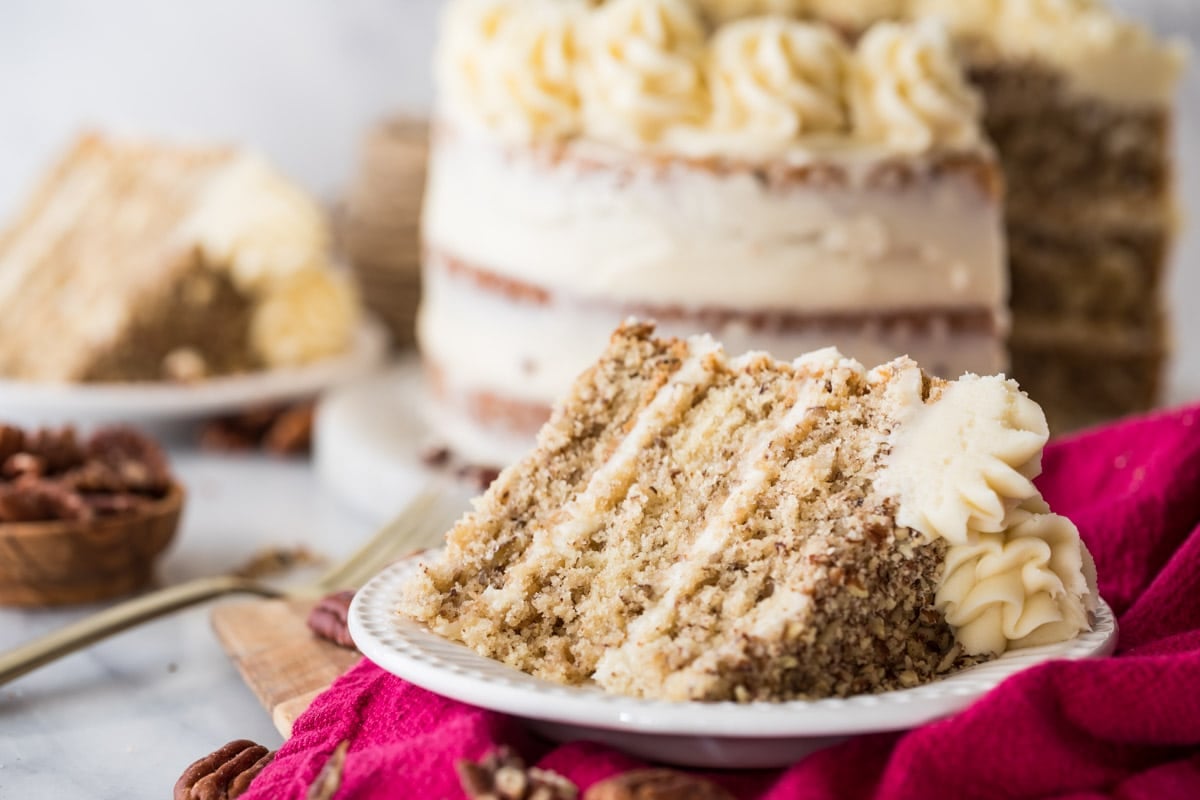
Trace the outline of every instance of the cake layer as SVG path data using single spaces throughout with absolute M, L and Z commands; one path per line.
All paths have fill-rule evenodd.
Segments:
M 1128 325 L 1132 333 L 1157 327 L 1160 321 L 1168 242 L 1166 235 L 1142 232 L 1076 231 L 1073 236 L 1060 232 L 1045 234 L 1014 223 L 1011 227 L 1009 247 L 1012 276 L 1012 306 L 1015 310 L 1014 330 L 1024 333 L 1025 323 L 1051 321 L 1065 327 L 1081 327 Z
M 916 309 L 894 312 L 875 310 L 844 314 L 784 313 L 766 310 L 696 309 L 664 304 L 624 304 L 555 293 L 539 287 L 505 281 L 495 273 L 428 250 L 418 334 L 423 355 L 444 374 L 444 382 L 462 391 L 484 391 L 546 407 L 598 355 L 615 324 L 631 315 L 654 317 L 665 331 L 677 336 L 709 331 L 740 351 L 764 350 L 784 359 L 834 344 L 858 358 L 883 362 L 907 353 L 923 360 L 937 375 L 956 376 L 966 372 L 995 372 L 1005 368 L 1003 316 L 987 308 L 958 310 Z
M 830 349 L 782 364 L 761 353 L 731 359 L 709 338 L 654 340 L 649 326 L 626 324 L 559 403 L 532 453 L 504 472 L 447 537 L 447 550 L 406 585 L 401 610 L 480 652 L 541 677 L 573 684 L 594 680 L 609 691 L 672 700 L 770 701 L 869 692 L 916 685 L 963 664 L 1011 649 L 1067 639 L 1085 628 L 1096 584 L 1074 526 L 1045 507 L 1033 485 L 1047 433 L 1040 410 L 1009 381 L 971 376 L 951 385 L 925 375 L 907 358 L 870 370 Z
M 581 142 L 557 146 L 507 146 L 461 126 L 443 126 L 434 147 L 424 218 L 427 245 L 516 281 L 579 297 L 621 303 L 762 310 L 813 311 L 1002 308 L 1007 288 L 1001 268 L 1003 248 L 996 166 L 981 153 L 898 160 L 852 152 L 811 157 L 807 163 L 772 162 L 769 166 L 633 156 Z
M 1165 345 L 1140 350 L 1069 346 L 1053 342 L 1014 343 L 1011 347 L 1012 371 L 1020 376 L 1031 397 L 1046 398 L 1046 415 L 1052 431 L 1057 435 L 1092 426 L 1120 417 L 1154 409 L 1163 395 L 1168 354 Z

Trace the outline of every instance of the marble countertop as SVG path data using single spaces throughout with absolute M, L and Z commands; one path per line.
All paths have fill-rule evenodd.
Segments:
M 51 798 L 58 800 L 166 797 L 187 764 L 235 738 L 248 738 L 275 749 L 282 739 L 219 645 L 209 623 L 210 604 L 145 625 L 26 676 L 0 690 L 0 797 Z M 229 457 L 176 453 L 175 468 L 191 493 L 179 536 L 160 566 L 160 580 L 169 584 L 231 570 L 265 547 L 303 544 L 333 559 L 345 554 L 376 528 L 376 522 L 351 512 L 321 488 L 308 464 L 253 457 Z M 95 611 L 95 607 L 65 611 L 0 611 L 0 650 L 9 648 Z M 397 496 L 397 508 L 408 498 Z

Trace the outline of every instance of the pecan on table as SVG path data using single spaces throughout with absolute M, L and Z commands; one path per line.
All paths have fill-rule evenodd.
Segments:
M 343 591 L 326 596 L 317 603 L 308 616 L 307 625 L 316 636 L 348 649 L 357 649 L 349 632 L 347 619 L 349 608 L 354 596 L 354 591 Z
M 536 768 L 527 768 L 522 758 L 509 748 L 501 747 L 478 763 L 467 760 L 461 760 L 455 764 L 464 792 L 473 800 L 576 800 L 579 790 L 572 782 L 553 772 Z
M 634 771 L 616 776 L 591 786 L 584 796 L 584 800 L 734 800 L 733 796 L 715 784 L 703 779 L 681 772 L 663 769 L 649 769 Z
M 270 762 L 275 754 L 264 747 L 248 740 L 234 740 L 215 752 L 192 763 L 184 772 L 175 785 L 173 796 L 174 800 L 233 800 L 247 790 L 254 779 Z

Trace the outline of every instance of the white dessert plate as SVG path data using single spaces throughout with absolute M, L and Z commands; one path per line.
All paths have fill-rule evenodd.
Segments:
M 990 662 L 913 689 L 839 699 L 752 704 L 651 701 L 609 694 L 596 687 L 568 687 L 534 678 L 442 637 L 397 612 L 401 585 L 416 569 L 421 555 L 398 562 L 382 572 L 357 593 L 349 613 L 350 633 L 363 654 L 382 668 L 411 683 L 454 700 L 523 718 L 531 728 L 556 741 L 586 740 L 602 743 L 651 761 L 712 768 L 761 768 L 787 766 L 819 749 L 854 735 L 908 729 L 957 713 L 1015 673 L 1051 659 L 1083 659 L 1110 655 L 1116 647 L 1116 621 L 1110 608 L 1101 600 L 1093 630 L 1069 642 L 1012 652 Z
M 156 422 L 191 419 L 239 410 L 249 407 L 300 399 L 359 377 L 377 368 L 386 354 L 388 337 L 382 325 L 373 320 L 365 320 L 355 335 L 352 347 L 345 353 L 306 366 L 210 379 L 189 384 L 141 382 L 119 383 L 49 384 L 18 381 L 0 381 L 0 412 L 5 420 L 24 425 L 80 424 L 91 425 L 118 422 Z

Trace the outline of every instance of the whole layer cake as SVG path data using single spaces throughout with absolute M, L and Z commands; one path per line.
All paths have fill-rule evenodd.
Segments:
M 434 422 L 452 449 L 473 462 L 503 466 L 527 450 L 554 400 L 602 349 L 612 326 L 631 313 L 654 318 L 672 335 L 710 331 L 737 349 L 763 349 L 785 358 L 832 344 L 875 364 L 908 352 L 938 375 L 1005 368 L 1006 296 L 1000 170 L 978 124 L 979 100 L 965 83 L 945 33 L 933 25 L 880 25 L 853 45 L 832 27 L 780 17 L 747 19 L 716 25 L 688 0 L 617 0 L 597 5 L 580 0 L 453 0 L 444 24 L 439 60 L 440 96 L 424 215 L 425 269 L 419 340 L 435 394 Z
M 446 550 L 407 583 L 401 609 L 440 633 L 525 672 L 571 685 L 594 681 L 610 692 L 675 700 L 779 700 L 853 694 L 913 686 L 1009 650 L 1068 639 L 1090 627 L 1089 612 L 1097 601 L 1094 568 L 1072 522 L 1051 512 L 1033 485 L 1048 432 L 1043 412 L 1011 380 L 970 375 L 952 383 L 932 377 L 905 357 L 871 370 L 829 348 L 785 364 L 759 352 L 732 359 L 710 338 L 655 339 L 650 326 L 629 323 L 616 332 L 602 358 L 576 381 L 539 435 L 536 450 L 506 470 L 448 535 Z
M 1162 396 L 1163 373 L 1170 340 L 1164 297 L 1166 267 L 1178 222 L 1173 161 L 1174 98 L 1184 60 L 1184 46 L 1159 40 L 1144 28 L 1119 16 L 1104 0 L 698 0 L 715 20 L 768 12 L 828 20 L 854 38 L 880 19 L 935 19 L 949 26 L 972 83 L 984 97 L 984 127 L 1000 153 L 1008 190 L 1006 215 L 1012 286 L 1011 370 L 1030 394 L 1045 406 L 1053 429 L 1063 431 L 1152 407 Z
M 0 232 L 0 377 L 53 382 L 156 380 L 195 380 L 214 375 L 301 365 L 340 353 L 350 346 L 359 313 L 353 286 L 331 266 L 329 225 L 315 201 L 260 159 L 234 149 L 190 147 L 116 140 L 88 134 L 80 139 L 47 176 L 8 229 Z

